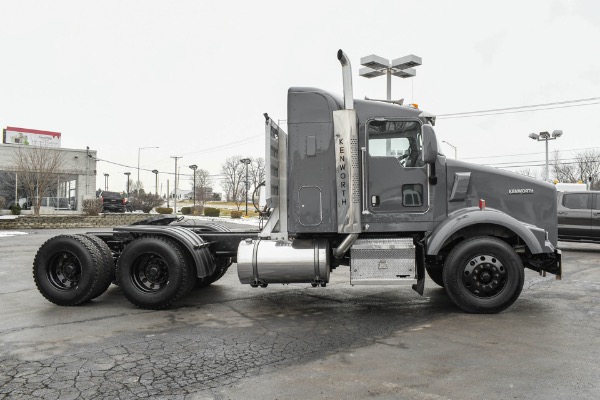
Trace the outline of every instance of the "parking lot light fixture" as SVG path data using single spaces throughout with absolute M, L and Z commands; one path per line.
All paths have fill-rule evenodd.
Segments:
M 454 151 L 455 159 L 457 159 L 457 147 L 448 142 L 444 140 L 445 141 L 441 141 L 443 142 L 450 146 Z
M 548 143 L 549 140 L 555 140 L 560 137 L 561 137 L 563 133 L 562 130 L 554 130 L 551 135 L 547 130 L 539 133 L 540 134 L 534 133 L 529 134 L 529 138 L 538 141 L 545 141 L 545 152 L 546 156 L 545 169 L 545 182 L 549 182 L 549 166 Z
M 387 100 L 391 102 L 391 76 L 393 75 L 402 78 L 408 78 L 416 76 L 416 72 L 413 67 L 422 65 L 422 58 L 411 54 L 391 61 L 382 57 L 373 54 L 362 58 L 361 59 L 361 64 L 364 68 L 359 69 L 359 76 L 367 78 L 374 78 L 383 75 L 387 75 Z
M 151 172 L 155 174 L 155 192 L 157 196 L 159 195 L 158 190 L 158 175 L 159 171 L 155 169 Z
M 129 189 L 130 183 L 129 185 L 131 172 L 126 172 L 123 174 L 127 176 L 126 186 L 127 190 L 127 198 L 129 198 Z
M 196 201 L 196 175 L 197 165 L 190 165 L 189 168 L 193 170 L 193 201 L 194 209 L 195 211 Z

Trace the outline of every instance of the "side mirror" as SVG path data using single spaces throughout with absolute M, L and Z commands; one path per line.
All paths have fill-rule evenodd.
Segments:
M 433 127 L 430 125 L 423 125 L 423 162 L 427 164 L 431 164 L 435 163 L 437 159 L 438 153 L 437 139 Z

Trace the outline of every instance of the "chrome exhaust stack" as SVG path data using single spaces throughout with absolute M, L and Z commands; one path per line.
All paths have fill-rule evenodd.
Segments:
M 353 109 L 353 92 L 352 81 L 351 66 L 350 61 L 347 55 L 340 49 L 337 53 L 337 57 L 340 62 L 342 66 L 343 80 L 344 104 L 344 109 Z
M 342 66 L 344 98 L 344 109 L 333 111 L 333 129 L 335 145 L 335 152 L 337 196 L 337 215 L 338 233 L 355 234 L 347 237 L 335 253 L 335 258 L 341 258 L 348 250 L 361 231 L 361 205 L 359 157 L 358 124 L 358 117 L 354 108 L 351 65 L 348 56 L 340 49 L 336 55 Z

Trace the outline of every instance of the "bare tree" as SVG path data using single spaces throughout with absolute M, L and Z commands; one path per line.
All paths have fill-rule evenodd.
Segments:
M 211 195 L 212 189 L 212 179 L 209 172 L 203 169 L 198 169 L 195 173 L 195 181 L 196 200 L 198 204 L 204 205 Z M 192 189 L 194 189 L 194 178 L 192 177 L 190 178 Z
M 572 163 L 566 163 L 561 160 L 561 155 L 558 150 L 553 152 L 553 164 L 552 166 L 555 178 L 560 182 L 568 183 L 572 183 L 577 182 L 578 178 L 577 166 Z
M 525 167 L 521 168 L 516 171 L 515 172 L 522 175 L 528 176 L 535 179 L 541 179 L 541 175 L 539 171 L 539 170 L 529 167 Z
M 39 216 L 43 197 L 46 191 L 50 189 L 52 183 L 56 180 L 56 176 L 64 162 L 64 153 L 56 149 L 51 149 L 46 147 L 32 146 L 22 147 L 20 146 L 15 148 L 13 155 L 13 162 L 17 171 L 18 179 L 21 180 L 28 196 L 31 199 L 35 216 Z
M 553 156 L 554 162 L 553 166 L 555 177 L 558 181 L 568 183 L 574 183 L 579 181 L 591 183 L 590 188 L 595 189 L 600 188 L 600 151 L 588 149 L 574 155 L 573 161 L 564 162 L 559 152 L 555 151 Z
M 144 188 L 143 182 L 139 181 L 137 181 L 133 182 L 130 178 L 130 191 L 131 193 L 136 192 L 134 193 L 138 194 L 145 189 Z
M 245 175 L 245 165 L 240 162 L 241 156 L 238 155 L 227 158 L 225 162 L 222 166 L 222 173 L 224 176 L 222 185 L 225 191 L 227 201 L 232 201 L 236 204 L 238 211 L 242 202 L 244 201 L 245 191 L 244 185 Z
M 251 162 L 249 166 L 249 178 L 251 186 L 251 191 L 255 190 L 258 185 L 265 180 L 265 160 L 261 156 L 257 158 L 251 158 Z
M 580 179 L 584 182 L 589 181 L 591 184 L 591 188 L 594 189 L 599 186 L 600 168 L 600 152 L 596 150 L 588 149 L 575 154 L 575 163 L 578 169 Z
M 132 202 L 132 205 L 135 210 L 141 209 L 142 211 L 146 213 L 150 212 L 153 208 L 163 205 L 164 201 L 159 195 L 150 193 L 147 194 L 143 192 L 143 188 L 140 192 L 140 194 L 135 197 Z

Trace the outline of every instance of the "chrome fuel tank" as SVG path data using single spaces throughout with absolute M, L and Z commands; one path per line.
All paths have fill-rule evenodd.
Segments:
M 253 240 L 248 239 L 239 243 L 237 261 L 238 276 L 241 283 L 256 286 L 262 286 L 272 283 L 308 283 L 321 284 L 328 283 L 330 272 L 330 256 L 329 245 L 326 240 L 295 240 L 291 242 L 287 241 Z

